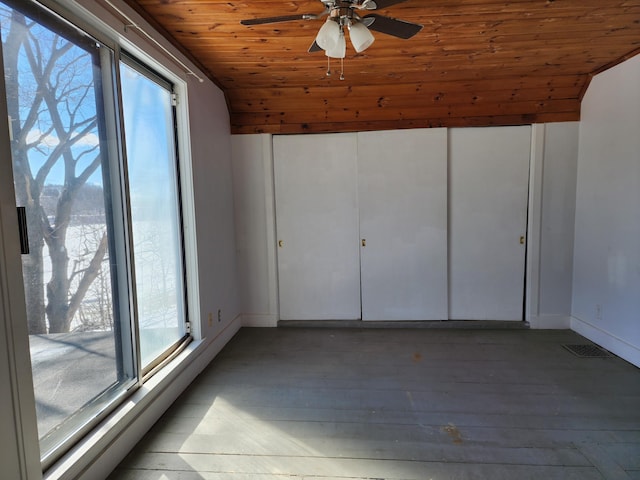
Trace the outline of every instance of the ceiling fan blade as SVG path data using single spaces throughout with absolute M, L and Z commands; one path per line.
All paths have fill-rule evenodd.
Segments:
M 375 14 L 371 14 L 363 17 L 363 19 L 370 30 L 376 31 L 404 39 L 409 39 L 419 32 L 424 27 L 421 25 L 412 23 L 396 19 Z
M 324 50 L 316 43 L 318 42 L 314 41 L 312 45 L 309 47 L 308 51 L 309 53 L 313 53 Z
M 370 0 L 363 2 L 364 7 L 369 10 L 380 9 L 384 9 L 399 3 L 405 2 L 407 0 Z
M 318 15 L 314 14 L 299 14 L 295 15 L 289 15 L 273 17 L 270 17 L 251 19 L 240 20 L 240 24 L 249 26 L 254 25 L 258 25 L 275 23 L 291 21 L 298 20 L 310 20 L 318 18 Z

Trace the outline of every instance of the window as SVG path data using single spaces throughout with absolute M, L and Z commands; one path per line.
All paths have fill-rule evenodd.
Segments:
M 35 3 L 19 1 L 0 1 L 2 53 L 10 131 L 13 174 L 17 205 L 24 208 L 28 238 L 28 253 L 23 255 L 23 275 L 41 457 L 45 468 L 99 420 L 168 355 L 188 339 L 185 292 L 181 212 L 172 84 L 130 57 L 121 57 L 119 49 L 108 47 Z
M 185 334 L 185 323 L 178 320 L 184 317 L 185 306 L 183 281 L 182 242 L 180 220 L 179 187 L 174 131 L 173 93 L 171 84 L 128 57 L 124 57 L 120 65 L 127 159 L 127 168 L 131 210 L 134 262 L 136 282 L 138 325 L 140 337 L 140 355 L 143 368 L 147 369 L 173 344 Z

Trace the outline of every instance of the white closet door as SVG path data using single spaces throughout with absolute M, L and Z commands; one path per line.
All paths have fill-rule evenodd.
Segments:
M 521 239 L 526 237 L 527 206 L 531 126 L 503 127 L 451 129 L 449 133 L 449 156 L 450 260 L 449 281 L 450 318 L 457 320 L 523 320 L 525 246 Z
M 448 317 L 447 281 L 447 129 L 423 129 L 358 133 L 359 202 L 361 238 L 367 243 L 361 249 L 362 320 L 442 320 Z
M 275 179 L 280 311 L 280 318 L 284 320 L 347 319 L 361 319 L 360 300 L 360 278 L 357 190 L 357 143 L 355 134 L 325 134 L 321 135 L 279 136 L 273 137 Z

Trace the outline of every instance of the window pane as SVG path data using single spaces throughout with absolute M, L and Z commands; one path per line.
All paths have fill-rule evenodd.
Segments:
M 131 216 L 136 287 L 136 303 L 140 336 L 141 361 L 143 369 L 185 335 L 185 312 L 181 233 L 177 165 L 175 152 L 173 110 L 170 90 L 128 64 L 121 63 L 121 76 Z
M 13 171 L 18 206 L 26 207 L 30 254 L 23 256 L 23 270 L 38 425 L 42 454 L 45 458 L 61 443 L 104 408 L 106 404 L 130 383 L 132 369 L 129 327 L 120 325 L 114 292 L 115 261 L 110 206 L 105 199 L 110 198 L 107 143 L 104 139 L 105 124 L 101 80 L 101 46 L 50 15 L 37 11 L 24 13 L 10 7 L 0 2 L 0 15 L 6 91 L 11 128 Z M 20 9 L 30 2 L 17 2 Z

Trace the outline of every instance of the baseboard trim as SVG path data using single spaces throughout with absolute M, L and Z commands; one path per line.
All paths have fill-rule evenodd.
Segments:
M 277 326 L 281 328 L 346 328 L 369 329 L 402 328 L 413 329 L 483 329 L 487 330 L 494 329 L 526 329 L 530 327 L 527 322 L 519 321 L 467 320 L 447 320 L 441 321 L 437 320 L 417 321 L 372 321 L 350 320 L 281 320 L 277 322 Z
M 571 325 L 571 317 L 568 315 L 546 315 L 542 314 L 544 315 L 533 316 L 529 319 L 530 329 L 570 329 Z
M 570 321 L 571 329 L 616 355 L 621 358 L 640 368 L 640 348 L 582 319 L 572 316 Z
M 263 327 L 270 328 L 278 326 L 278 320 L 277 315 L 273 314 L 242 314 L 242 327 Z
M 106 478 L 203 369 L 209 364 L 241 327 L 241 317 L 239 315 L 213 338 L 194 341 L 167 367 L 153 377 L 134 393 L 103 422 L 43 475 L 45 480 L 69 479 L 88 480 L 99 478 Z

